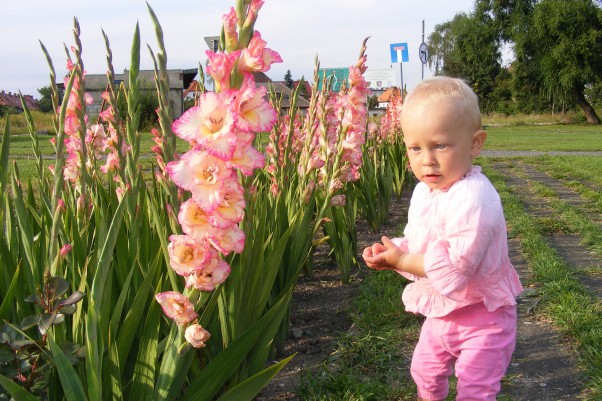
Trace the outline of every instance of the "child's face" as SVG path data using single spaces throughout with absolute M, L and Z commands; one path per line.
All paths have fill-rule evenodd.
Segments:
M 473 158 L 479 154 L 485 138 L 485 132 L 481 130 L 476 131 L 458 115 L 453 103 L 447 100 L 428 107 L 421 105 L 413 106 L 402 115 L 402 127 L 406 146 L 411 168 L 418 179 L 432 189 L 447 190 L 457 181 L 465 175 L 471 167 Z

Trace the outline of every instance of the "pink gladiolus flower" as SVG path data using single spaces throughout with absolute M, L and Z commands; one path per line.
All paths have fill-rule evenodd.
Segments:
M 264 0 L 251 0 L 250 3 L 248 11 L 244 22 L 243 25 L 245 28 L 253 25 L 257 18 L 257 15 L 264 3 Z
M 188 298 L 179 292 L 171 291 L 160 293 L 154 296 L 161 306 L 166 316 L 174 320 L 177 325 L 183 325 L 188 323 L 195 319 L 198 315 L 194 310 L 194 307 Z
M 236 51 L 232 53 L 219 52 L 205 51 L 209 61 L 207 68 L 207 72 L 214 80 L 216 85 L 216 89 L 222 90 L 222 91 L 230 89 L 230 76 L 235 63 L 238 59 L 241 51 Z
M 195 239 L 198 242 L 202 242 L 211 235 L 212 235 L 215 229 L 209 222 L 209 216 L 202 210 L 200 206 L 195 200 L 191 198 L 182 204 L 178 216 L 178 220 L 182 228 L 183 232 Z
M 230 266 L 223 260 L 218 257 L 211 259 L 208 265 L 202 269 L 196 270 L 186 278 L 186 287 L 191 287 L 203 291 L 213 291 L 217 285 L 222 283 L 226 280 L 230 273 Z
M 115 190 L 118 201 L 121 202 L 125 194 L 125 190 L 121 187 L 117 187 L 116 190 Z
M 342 160 L 345 161 L 349 162 L 351 165 L 356 166 L 361 166 L 362 162 L 362 157 L 361 148 L 343 148 Z
M 78 181 L 79 177 L 79 167 L 76 165 L 68 165 L 66 164 L 63 171 L 64 179 L 71 182 L 75 183 Z
M 112 152 L 107 155 L 107 157 L 105 165 L 101 166 L 100 169 L 105 174 L 109 172 L 109 171 L 113 171 L 114 172 L 120 170 L 119 157 L 116 152 Z
M 322 168 L 325 164 L 324 160 L 322 160 L 318 155 L 314 155 L 309 159 L 308 166 L 308 171 Z
M 210 243 L 220 252 L 224 255 L 228 255 L 230 252 L 241 253 L 244 248 L 245 233 L 236 225 L 233 225 L 224 229 L 217 229 L 215 233 L 209 239 Z
M 315 188 L 315 183 L 314 181 L 310 181 L 304 191 L 304 195 L 303 199 L 307 204 L 310 200 Z
M 219 206 L 220 199 L 219 192 L 223 186 L 224 180 L 232 175 L 232 170 L 228 168 L 223 160 L 204 151 L 198 147 L 189 151 L 182 156 L 181 160 L 167 163 L 167 171 L 171 179 L 181 188 L 192 192 L 192 196 L 202 209 L 207 213 L 212 213 L 215 208 Z
M 345 206 L 346 202 L 346 195 L 336 195 L 331 198 L 331 202 L 330 205 L 333 206 Z
M 171 241 L 168 247 L 168 251 L 170 259 L 170 264 L 173 270 L 178 274 L 182 276 L 188 276 L 196 270 L 203 268 L 214 255 L 215 251 L 206 243 L 196 241 L 191 237 L 184 235 L 171 235 L 169 239 Z
M 219 192 L 220 201 L 219 205 L 210 216 L 209 219 L 210 223 L 216 227 L 221 228 L 226 228 L 241 221 L 244 216 L 245 201 L 244 196 L 244 190 L 238 181 L 238 179 L 234 176 L 225 182 L 223 187 Z
M 270 190 L 273 195 L 277 197 L 280 192 L 280 190 L 277 184 L 276 183 L 272 183 L 271 187 L 270 185 Z
M 363 131 L 357 131 L 353 130 L 355 131 L 348 131 L 345 138 L 344 142 L 345 144 L 358 145 L 362 145 L 364 144 L 366 139 Z
M 99 117 L 104 121 L 108 123 L 115 123 L 115 114 L 113 109 L 111 105 L 108 108 L 103 111 L 99 113 Z
M 253 132 L 270 131 L 274 123 L 277 119 L 277 114 L 273 107 L 264 99 L 268 91 L 264 86 L 256 87 L 252 75 L 247 73 L 242 86 L 236 97 L 235 103 L 239 112 L 237 124 L 238 128 L 245 131 Z
M 259 71 L 263 72 L 268 71 L 272 63 L 282 62 L 282 59 L 278 53 L 265 47 L 267 43 L 261 37 L 260 33 L 256 30 L 247 48 L 242 49 L 241 56 L 238 65 L 238 71 L 241 72 L 250 71 L 248 72 Z
M 224 34 L 226 45 L 226 50 L 229 52 L 235 51 L 238 47 L 238 38 L 237 27 L 238 19 L 234 7 L 231 7 L 230 12 L 222 17 L 223 20 Z
M 337 177 L 342 183 L 347 182 L 357 181 L 358 180 L 360 176 L 358 167 L 355 167 L 351 165 L 343 165 L 340 169 Z
M 343 183 L 337 178 L 335 178 L 330 184 L 329 189 L 329 193 L 333 193 L 343 188 Z
M 367 139 L 368 139 L 372 140 L 376 138 L 378 131 L 378 126 L 376 123 L 372 122 L 370 122 L 367 127 Z
M 62 246 L 59 252 L 60 255 L 63 259 L 72 249 L 72 245 L 70 244 L 66 244 Z
M 66 135 L 76 135 L 80 125 L 79 117 L 73 112 L 71 113 L 66 115 L 65 120 L 65 125 L 64 130 Z
M 250 140 L 245 140 L 245 134 L 240 134 L 244 138 L 238 142 L 232 158 L 226 163 L 230 167 L 238 168 L 244 175 L 249 176 L 253 174 L 253 170 L 259 168 L 263 168 L 265 164 L 265 159 L 264 155 L 252 146 L 252 135 L 247 134 L 250 138 Z
M 191 344 L 194 348 L 201 348 L 205 347 L 205 343 L 211 338 L 211 334 L 198 324 L 192 324 L 186 328 L 184 336 L 187 342 Z
M 103 124 L 94 124 L 89 127 L 86 132 L 86 143 L 89 144 L 93 151 L 104 151 L 107 146 L 107 136 L 105 132 Z
M 203 145 L 207 152 L 226 160 L 231 158 L 236 146 L 236 137 L 233 133 L 233 126 L 235 122 L 235 117 L 231 111 L 229 94 L 224 93 L 204 92 L 199 99 L 199 105 L 191 108 L 185 112 L 182 116 L 173 123 L 173 129 L 176 135 L 185 140 Z

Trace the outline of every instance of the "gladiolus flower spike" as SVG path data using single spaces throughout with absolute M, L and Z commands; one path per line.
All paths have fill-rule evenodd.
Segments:
M 243 219 L 245 206 L 244 189 L 239 180 L 238 172 L 248 176 L 253 174 L 253 170 L 265 166 L 265 156 L 252 146 L 257 132 L 270 131 L 277 119 L 277 113 L 266 99 L 266 88 L 256 86 L 252 72 L 257 71 L 267 71 L 273 63 L 282 61 L 279 54 L 266 47 L 266 43 L 257 31 L 247 38 L 264 0 L 252 0 L 247 8 L 244 0 L 237 0 L 246 7 L 232 8 L 223 18 L 223 31 L 225 42 L 219 52 L 207 51 L 208 61 L 207 72 L 215 81 L 215 92 L 205 92 L 199 96 L 197 105 L 186 111 L 179 119 L 175 120 L 172 127 L 175 134 L 190 143 L 190 149 L 177 160 L 167 163 L 165 170 L 171 181 L 191 198 L 182 204 L 177 218 L 184 235 L 172 235 L 168 246 L 171 268 L 185 279 L 186 287 L 202 291 L 211 291 L 227 279 L 231 268 L 222 258 L 232 252 L 239 253 L 243 251 L 245 235 L 238 225 Z M 159 293 L 157 298 L 167 316 L 181 316 L 173 311 L 178 308 L 186 310 L 186 303 L 172 293 L 169 298 Z M 185 338 L 190 344 L 198 348 L 203 347 L 210 334 L 196 324 L 187 327 Z M 178 318 L 182 322 L 187 318 Z M 240 15 L 241 10 L 247 15 Z

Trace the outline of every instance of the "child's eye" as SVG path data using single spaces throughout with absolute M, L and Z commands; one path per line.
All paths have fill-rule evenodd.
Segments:
M 446 148 L 446 145 L 444 144 L 438 144 L 434 146 L 434 149 L 441 150 Z
M 408 148 L 410 150 L 414 152 L 416 152 L 420 151 L 420 147 L 414 146 L 412 146 Z

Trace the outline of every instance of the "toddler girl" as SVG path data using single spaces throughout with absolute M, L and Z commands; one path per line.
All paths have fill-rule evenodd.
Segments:
M 448 394 L 448 379 L 454 367 L 458 379 L 457 400 L 494 400 L 500 389 L 500 382 L 509 364 L 516 340 L 516 297 L 523 289 L 508 256 L 507 231 L 499 195 L 478 166 L 473 166 L 472 161 L 482 150 L 486 135 L 482 128 L 477 96 L 462 80 L 446 77 L 436 77 L 422 82 L 406 97 L 402 110 L 401 123 L 411 169 L 419 181 L 411 198 L 407 224 L 402 238 L 392 240 L 383 236 L 382 241 L 364 249 L 363 256 L 369 268 L 394 270 L 413 282 L 405 288 L 402 298 L 406 310 L 426 316 L 412 360 L 411 373 L 416 383 L 419 400 L 444 400 Z

